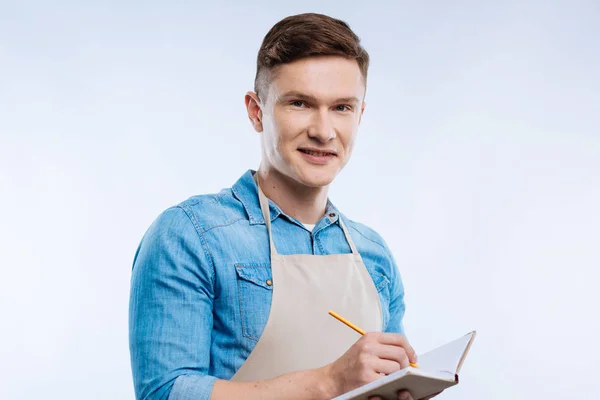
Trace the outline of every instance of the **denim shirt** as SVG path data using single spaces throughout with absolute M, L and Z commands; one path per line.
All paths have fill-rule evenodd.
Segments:
M 143 237 L 134 258 L 131 286 L 129 318 L 129 335 L 132 369 L 136 399 L 200 400 L 209 399 L 216 379 L 230 379 L 252 351 L 264 329 L 270 309 L 272 292 L 268 234 L 259 205 L 257 189 L 251 171 L 247 171 L 233 186 L 217 194 L 196 196 L 164 211 L 153 223 Z M 350 249 L 338 221 L 342 217 L 379 293 L 383 316 L 383 331 L 403 334 L 402 320 L 405 312 L 403 285 L 393 257 L 383 239 L 370 228 L 347 219 L 329 201 L 325 214 L 311 232 L 297 220 L 284 214 L 271 200 L 270 207 L 274 243 L 280 254 L 309 254 L 320 255 L 350 253 Z

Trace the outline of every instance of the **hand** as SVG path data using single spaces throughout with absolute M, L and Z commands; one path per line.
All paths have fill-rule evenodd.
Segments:
M 344 354 L 336 361 L 324 367 L 324 372 L 331 387 L 331 391 L 334 397 L 381 378 L 382 374 L 387 375 L 409 366 L 410 362 L 417 363 L 416 353 L 403 335 L 393 333 L 369 332 L 364 335 Z

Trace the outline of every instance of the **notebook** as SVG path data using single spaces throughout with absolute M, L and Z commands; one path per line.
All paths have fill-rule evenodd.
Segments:
M 475 330 L 466 335 L 429 352 L 418 356 L 418 362 L 419 368 L 408 367 L 353 390 L 335 398 L 332 400 L 366 400 L 371 396 L 379 395 L 384 399 L 396 399 L 398 390 L 408 389 L 414 398 L 418 399 L 435 394 L 459 383 L 458 375 L 476 334 Z

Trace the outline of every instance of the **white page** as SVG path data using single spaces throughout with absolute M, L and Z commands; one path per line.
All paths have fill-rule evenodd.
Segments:
M 420 369 L 427 371 L 446 371 L 453 374 L 458 373 L 460 363 L 475 333 L 474 331 L 464 336 L 426 353 L 418 356 L 418 364 Z

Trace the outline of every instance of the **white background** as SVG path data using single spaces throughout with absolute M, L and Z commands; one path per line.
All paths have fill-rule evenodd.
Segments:
M 597 1 L 454 2 L 436 1 L 295 3 L 255 1 L 201 5 L 197 2 L 1 1 L 0 16 L 0 399 L 133 399 L 127 332 L 129 282 L 133 255 L 144 231 L 162 210 L 189 197 L 231 186 L 244 171 L 259 164 L 259 140 L 246 118 L 242 95 L 253 86 L 256 53 L 269 27 L 287 15 L 310 11 L 326 13 L 348 21 L 372 56 L 366 110 L 353 159 L 335 183 L 330 196 L 346 215 L 379 230 L 395 253 L 407 290 L 406 329 L 417 350 L 426 351 L 476 328 L 479 334 L 461 374 L 461 384 L 443 394 L 440 399 L 531 399 L 596 398 L 599 352 L 600 182 L 600 5 Z

